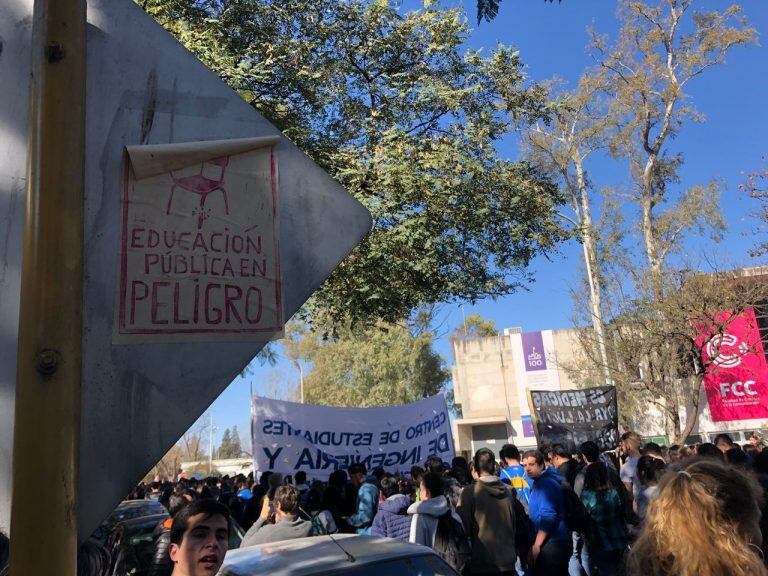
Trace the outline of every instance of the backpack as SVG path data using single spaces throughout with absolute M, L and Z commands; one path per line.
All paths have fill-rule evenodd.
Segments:
M 583 533 L 587 527 L 588 515 L 579 497 L 567 482 L 563 482 L 561 485 L 565 510 L 565 516 L 564 521 L 569 531 Z
M 517 555 L 520 561 L 526 563 L 529 551 L 535 539 L 535 533 L 530 519 L 524 505 L 517 496 L 517 492 L 513 487 L 511 497 L 515 519 L 515 546 Z
M 314 536 L 323 535 L 327 534 L 320 517 L 320 513 L 315 513 L 317 514 L 311 515 L 311 527 L 310 536 Z
M 468 563 L 471 556 L 470 540 L 466 533 L 462 524 L 453 517 L 450 510 L 438 518 L 433 548 L 440 557 L 460 574 Z

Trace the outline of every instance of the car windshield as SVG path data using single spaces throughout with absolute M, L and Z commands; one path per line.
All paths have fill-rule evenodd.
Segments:
M 352 566 L 330 573 L 334 576 L 389 576 L 393 575 L 404 576 L 457 576 L 459 575 L 436 555 L 424 555 L 426 556 L 409 557 L 358 566 Z

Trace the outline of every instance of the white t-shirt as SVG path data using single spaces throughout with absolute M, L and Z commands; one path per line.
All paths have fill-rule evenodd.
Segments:
M 632 483 L 633 498 L 637 498 L 640 491 L 640 485 L 639 478 L 637 474 L 637 465 L 639 460 L 639 456 L 634 457 L 629 457 L 621 467 L 620 472 L 620 477 L 623 483 Z

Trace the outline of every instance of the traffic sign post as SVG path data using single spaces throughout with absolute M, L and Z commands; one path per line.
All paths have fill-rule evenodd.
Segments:
M 80 420 L 82 275 L 85 102 L 85 44 L 86 0 L 40 0 L 35 3 L 32 48 L 33 81 L 31 85 L 27 188 L 21 287 L 14 442 L 11 573 L 17 576 L 49 574 L 76 575 L 77 554 L 77 480 Z
M 269 333 L 250 342 L 240 327 L 237 342 L 218 329 L 188 338 L 182 334 L 190 310 L 214 311 L 204 320 L 218 323 L 217 310 L 240 320 L 257 322 L 291 317 L 371 228 L 371 215 L 335 181 L 209 70 L 131 0 L 89 0 L 88 5 L 85 112 L 85 193 L 82 226 L 74 213 L 57 210 L 58 224 L 39 212 L 45 243 L 57 227 L 82 231 L 82 249 L 60 245 L 62 268 L 82 250 L 83 270 L 80 276 L 71 267 L 65 272 L 82 279 L 82 298 L 76 297 L 62 277 L 45 276 L 40 282 L 54 284 L 58 295 L 37 311 L 45 319 L 60 318 L 64 300 L 82 304 L 82 330 L 70 321 L 71 341 L 82 340 L 79 448 L 67 471 L 72 481 L 79 461 L 78 498 L 65 499 L 81 540 L 86 539 L 114 507 L 258 353 Z M 126 171 L 131 169 L 128 150 L 182 143 L 194 144 L 262 138 L 272 142 L 269 154 L 259 158 L 268 167 L 262 185 L 251 189 L 255 200 L 272 209 L 273 227 L 258 240 L 239 219 L 250 212 L 233 208 L 245 195 L 232 186 L 223 194 L 217 187 L 237 165 L 236 157 L 199 159 L 193 172 L 168 174 L 169 188 L 157 220 L 179 216 L 172 224 L 180 239 L 188 226 L 202 235 L 201 250 L 218 251 L 216 232 L 231 232 L 222 219 L 231 218 L 244 245 L 265 248 L 267 239 L 275 235 L 274 250 L 250 267 L 237 267 L 241 277 L 229 289 L 216 287 L 215 269 L 205 268 L 211 302 L 196 303 L 195 287 L 170 279 L 168 289 L 154 268 L 146 286 L 157 287 L 157 301 L 167 307 L 142 311 L 142 331 L 153 322 L 175 321 L 173 341 L 158 336 L 142 339 L 115 329 L 121 286 L 145 279 L 132 272 L 124 251 L 144 243 L 139 220 L 146 215 L 125 207 L 131 199 Z M 54 424 L 28 415 L 33 409 L 21 387 L 15 390 L 15 373 L 26 379 L 29 350 L 52 345 L 21 340 L 17 365 L 15 352 L 19 317 L 21 251 L 20 166 L 34 150 L 17 141 L 22 126 L 27 127 L 26 90 L 11 83 L 8 92 L 0 93 L 0 119 L 8 129 L 0 132 L 0 215 L 9 225 L 0 237 L 0 338 L 7 338 L 0 347 L 0 530 L 8 526 L 11 418 L 3 419 L 17 398 L 19 426 L 35 430 L 27 440 L 16 438 L 17 459 L 45 460 L 61 439 L 46 438 Z M 27 28 L 32 0 L 0 4 L 0 72 L 24 83 L 31 34 Z M 51 513 L 16 499 L 27 486 L 35 489 L 35 498 L 62 479 L 38 469 L 15 481 L 11 540 L 16 547 L 18 531 L 27 530 L 44 540 L 47 557 L 54 539 L 44 518 Z M 255 314 L 255 299 L 248 300 L 245 275 L 261 270 L 258 288 L 266 295 L 266 286 L 280 286 L 265 305 L 280 307 L 279 314 Z M 185 192 L 183 184 L 191 184 L 190 173 L 208 186 L 209 198 Z M 60 357 L 56 374 L 73 367 L 75 353 L 56 344 Z M 57 573 L 71 560 L 58 556 L 55 569 L 38 569 L 36 574 Z M 74 523 L 69 523 L 65 547 L 71 554 Z M 193 304 L 173 316 L 175 302 Z M 36 525 L 20 529 L 23 515 Z M 69 439 L 78 443 L 74 424 Z M 26 218 L 24 234 L 33 234 Z M 263 194 L 272 189 L 271 205 Z M 119 266 L 127 260 L 127 275 Z M 178 298 L 171 287 L 180 286 Z M 74 416 L 77 405 L 66 412 Z

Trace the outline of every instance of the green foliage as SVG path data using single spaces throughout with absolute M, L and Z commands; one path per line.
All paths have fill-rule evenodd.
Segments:
M 456 328 L 451 335 L 451 339 L 468 339 L 498 336 L 499 333 L 493 320 L 486 320 L 478 313 L 473 313 L 466 317 L 461 325 Z
M 314 159 L 370 210 L 374 220 L 373 230 L 324 285 L 307 308 L 311 316 L 343 326 L 347 321 L 384 319 L 391 322 L 408 316 L 419 305 L 459 299 L 468 300 L 511 293 L 530 279 L 527 267 L 534 256 L 551 251 L 566 235 L 551 216 L 562 199 L 556 185 L 530 165 L 500 158 L 494 146 L 511 128 L 511 122 L 541 118 L 545 110 L 539 89 L 527 88 L 517 52 L 501 44 L 487 56 L 461 49 L 469 31 L 460 9 L 443 9 L 438 2 L 426 0 L 423 10 L 402 14 L 387 0 L 348 2 L 333 0 L 234 0 L 218 3 L 189 0 L 146 0 L 143 5 L 193 52 Z
M 219 459 L 238 458 L 242 452 L 242 447 L 237 426 L 234 426 L 231 431 L 228 427 L 223 433 L 217 456 Z
M 429 331 L 415 335 L 401 325 L 380 323 L 375 326 L 341 330 L 339 336 L 331 340 L 323 340 L 317 332 L 305 331 L 293 341 L 304 343 L 294 345 L 293 350 L 303 350 L 302 360 L 312 367 L 305 377 L 305 402 L 325 405 L 365 407 L 405 404 L 435 394 L 442 390 L 448 379 L 448 373 L 440 356 L 433 350 L 433 336 Z
M 479 24 L 484 20 L 488 22 L 492 20 L 498 15 L 499 7 L 501 0 L 477 0 L 477 23 Z M 554 2 L 554 0 L 543 0 L 546 2 Z M 560 3 L 562 0 L 558 0 Z

